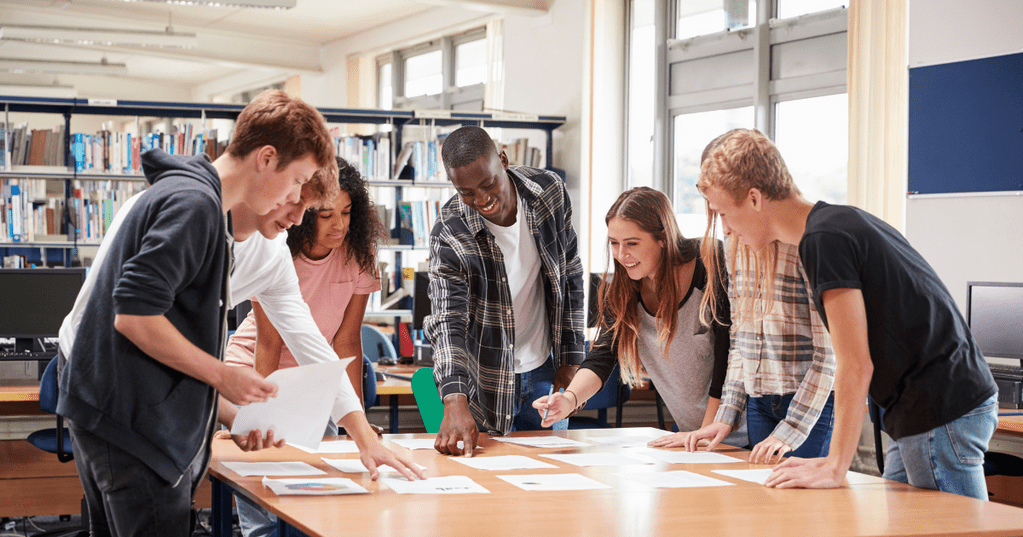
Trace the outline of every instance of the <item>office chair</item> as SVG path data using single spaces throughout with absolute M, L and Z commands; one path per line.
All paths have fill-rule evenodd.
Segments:
M 607 420 L 607 408 L 616 407 L 616 421 L 614 427 L 621 427 L 623 406 L 631 394 L 631 389 L 620 381 L 620 367 L 616 364 L 601 390 L 588 399 L 582 410 L 598 410 L 598 417 L 574 416 L 569 418 L 569 429 L 607 428 L 611 427 Z
M 60 462 L 65 463 L 72 461 L 74 457 L 68 429 L 64 425 L 62 416 L 56 413 L 56 408 L 59 395 L 58 380 L 56 370 L 58 357 L 54 356 L 47 365 L 40 380 L 40 390 L 39 394 L 40 408 L 44 411 L 56 415 L 56 428 L 39 430 L 30 434 L 27 440 L 36 447 L 44 451 L 56 454 Z M 83 495 L 81 506 L 82 527 L 63 528 L 42 533 L 36 534 L 41 537 L 88 537 L 88 513 Z
M 363 358 L 363 400 L 365 410 L 370 410 L 368 409 L 377 404 L 377 394 L 376 389 L 377 385 L 376 376 L 372 363 L 368 357 L 364 355 Z
M 370 362 L 379 363 L 382 358 L 385 364 L 389 362 L 393 364 L 397 362 L 398 356 L 391 340 L 377 328 L 371 325 L 363 324 L 361 328 L 361 336 L 364 355 L 369 358 Z
M 420 368 L 413 374 L 411 383 L 415 399 L 427 433 L 437 433 L 443 418 L 444 407 L 439 394 L 433 374 L 433 368 Z

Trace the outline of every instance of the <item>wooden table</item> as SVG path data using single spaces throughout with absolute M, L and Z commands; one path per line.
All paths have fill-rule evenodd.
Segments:
M 377 381 L 377 396 L 383 395 L 388 396 L 390 414 L 389 418 L 390 430 L 392 434 L 399 432 L 399 396 L 413 394 L 410 380 L 389 376 L 385 380 Z M 377 371 L 381 371 L 386 375 L 397 375 L 410 378 L 419 367 L 411 366 L 396 365 L 394 366 L 374 366 Z
M 1023 437 L 1023 415 L 1016 415 L 1023 413 L 1023 410 L 1018 410 L 1000 409 L 999 423 L 995 432 L 1013 436 Z M 1018 455 L 1023 456 L 1023 454 Z
M 32 386 L 0 386 L 0 416 L 33 415 L 46 414 L 39 408 L 39 385 Z
M 426 536 L 617 535 L 747 535 L 787 537 L 809 535 L 868 536 L 953 535 L 1023 535 L 1023 509 L 922 489 L 855 473 L 842 488 L 827 490 L 777 490 L 711 473 L 713 469 L 758 467 L 744 462 L 729 464 L 665 464 L 627 467 L 629 472 L 660 470 L 686 470 L 732 482 L 734 486 L 691 489 L 651 489 L 620 476 L 623 468 L 577 467 L 537 455 L 556 453 L 614 451 L 619 448 L 598 446 L 569 449 L 539 449 L 498 442 L 482 434 L 479 456 L 514 454 L 530 456 L 557 465 L 559 470 L 478 471 L 430 450 L 414 450 L 413 457 L 430 476 L 467 475 L 492 493 L 450 496 L 432 495 L 398 495 L 382 483 L 370 481 L 367 474 L 342 474 L 320 460 L 321 455 L 306 453 L 291 447 L 244 454 L 229 441 L 214 441 L 214 458 L 209 470 L 214 484 L 214 537 L 230 530 L 230 498 L 215 500 L 229 487 L 254 500 L 308 535 L 385 536 Z M 347 477 L 367 488 L 371 494 L 344 496 L 278 497 L 262 486 L 260 477 L 241 477 L 223 466 L 224 461 L 304 461 L 333 475 Z M 607 490 L 526 492 L 497 478 L 498 474 L 579 473 L 613 487 Z M 584 440 L 593 436 L 635 434 L 636 429 L 601 429 L 560 432 L 513 433 L 513 436 L 555 435 Z M 384 438 L 433 438 L 430 434 L 388 435 Z M 723 452 L 744 460 L 746 451 L 731 449 Z M 329 458 L 356 458 L 354 454 L 329 454 Z

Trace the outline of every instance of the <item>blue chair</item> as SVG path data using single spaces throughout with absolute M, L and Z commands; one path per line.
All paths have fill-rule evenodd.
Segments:
M 376 388 L 377 387 L 376 374 L 371 361 L 365 354 L 363 357 L 363 398 L 365 411 L 378 403 Z
M 598 410 L 597 418 L 576 415 L 569 418 L 569 429 L 607 428 L 611 427 L 607 420 L 607 409 L 615 406 L 617 413 L 615 427 L 621 427 L 623 406 L 631 394 L 631 389 L 621 382 L 619 366 L 616 364 L 601 390 L 588 399 L 582 410 Z
M 58 359 L 55 355 L 47 365 L 40 380 L 40 389 L 39 393 L 40 407 L 43 411 L 56 415 L 56 428 L 38 430 L 30 434 L 27 440 L 36 447 L 44 451 L 56 454 L 60 462 L 65 463 L 73 460 L 74 456 L 68 429 L 64 426 L 63 417 L 55 412 L 59 395 L 58 378 L 56 368 Z M 88 537 L 88 520 L 86 504 L 83 496 L 81 507 L 82 518 L 81 527 L 68 527 L 37 534 L 41 537 Z
M 371 325 L 363 324 L 361 330 L 361 335 L 363 351 L 364 355 L 373 363 L 378 363 L 381 358 L 385 358 L 385 362 L 389 360 L 393 363 L 397 363 L 398 356 L 391 339 L 384 334 L 378 329 Z

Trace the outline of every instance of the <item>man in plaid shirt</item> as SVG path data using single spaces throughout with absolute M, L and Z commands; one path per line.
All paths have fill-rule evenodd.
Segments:
M 440 453 L 471 455 L 481 428 L 491 434 L 540 429 L 540 415 L 530 406 L 533 400 L 568 385 L 584 355 L 583 279 L 576 234 L 571 223 L 571 204 L 563 181 L 552 172 L 525 167 L 509 168 L 507 156 L 495 146 L 487 133 L 479 127 L 462 127 L 449 135 L 442 148 L 442 162 L 458 193 L 443 208 L 430 236 L 430 296 L 433 313 L 425 319 L 424 330 L 434 349 L 434 374 L 444 405 L 444 416 L 434 445 Z M 566 428 L 567 422 L 562 420 L 555 428 Z

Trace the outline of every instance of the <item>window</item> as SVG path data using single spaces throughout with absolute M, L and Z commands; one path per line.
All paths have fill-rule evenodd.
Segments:
M 487 74 L 487 44 L 485 39 L 479 39 L 458 45 L 455 50 L 455 61 L 456 73 L 455 82 L 457 87 L 463 87 L 485 83 Z
M 443 79 L 442 70 L 443 66 L 441 49 L 410 57 L 405 60 L 405 78 L 404 97 L 411 98 L 426 95 L 433 95 L 440 94 L 443 89 Z
M 726 0 L 678 0 L 676 7 L 678 15 L 675 37 L 681 39 L 714 33 L 726 30 L 733 30 L 752 26 L 756 19 L 756 0 Z
M 848 125 L 848 104 L 847 93 L 827 96 L 780 102 L 776 106 L 776 116 L 775 141 L 795 182 L 802 192 L 805 198 L 811 201 L 821 200 L 831 203 L 847 203 Z
M 627 162 L 626 181 L 631 187 L 642 186 L 652 186 L 654 165 L 653 152 L 655 109 L 656 100 L 654 83 L 655 71 L 655 39 L 654 0 L 635 0 L 631 3 L 630 22 L 630 32 L 628 58 L 627 149 L 626 158 Z
M 386 110 L 393 109 L 393 90 L 392 63 L 389 62 L 378 65 L 378 108 Z
M 848 6 L 850 0 L 779 0 L 778 11 L 778 19 L 790 18 L 844 6 Z
M 735 127 L 755 128 L 775 140 L 799 187 L 808 200 L 845 201 L 847 154 L 848 149 L 846 79 L 848 14 L 831 1 L 787 0 L 632 0 L 634 6 L 642 2 L 675 2 L 676 16 L 654 21 L 655 25 L 676 23 L 679 27 L 660 30 L 666 34 L 680 36 L 667 45 L 666 100 L 655 107 L 656 122 L 669 128 L 654 133 L 664 144 L 655 144 L 653 186 L 664 190 L 673 201 L 686 236 L 699 236 L 706 227 L 705 204 L 695 187 L 702 150 L 713 138 Z M 638 141 L 632 134 L 634 127 L 646 125 L 629 114 L 629 157 Z M 767 19 L 766 14 L 780 12 L 798 14 L 786 19 Z M 631 42 L 643 37 L 636 25 L 632 26 Z M 670 168 L 660 169 L 657 163 L 671 163 Z M 630 88 L 642 82 L 634 82 L 630 71 Z M 721 31 L 734 22 L 733 31 Z M 806 14 L 808 8 L 825 10 Z

